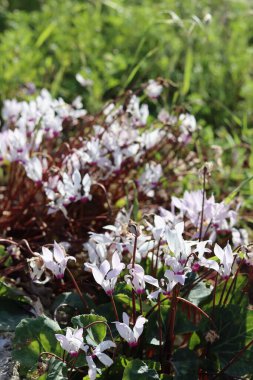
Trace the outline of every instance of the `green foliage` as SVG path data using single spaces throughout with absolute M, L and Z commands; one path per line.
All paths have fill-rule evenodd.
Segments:
M 172 359 L 173 365 L 175 369 L 175 379 L 178 380 L 187 380 L 189 379 L 194 380 L 198 380 L 198 361 L 197 357 L 195 353 L 186 348 L 182 349 L 180 349 L 176 350 L 174 354 Z
M 16 328 L 14 342 L 13 359 L 19 361 L 21 365 L 21 374 L 24 374 L 38 362 L 39 356 L 42 352 L 49 352 L 54 353 L 59 355 L 61 353 L 61 349 L 55 337 L 55 333 L 59 332 L 60 330 L 58 323 L 45 316 L 42 316 L 35 319 L 28 318 L 21 321 Z
M 149 321 L 146 328 L 146 339 L 147 343 L 154 345 L 159 345 L 159 318 L 158 311 L 154 311 L 149 317 Z M 195 324 L 188 318 L 186 313 L 182 311 L 180 307 L 178 307 L 176 316 L 175 325 L 175 333 L 179 335 L 184 334 L 190 333 L 196 330 Z M 164 342 L 165 334 L 166 334 L 170 309 L 170 305 L 161 305 L 161 324 L 162 328 L 163 344 Z
M 87 315 L 83 314 L 85 315 L 80 315 L 72 318 L 72 322 L 75 328 L 76 327 L 80 327 L 84 328 L 89 325 L 92 324 L 92 326 L 87 329 L 88 337 L 89 341 L 98 344 L 104 340 L 107 331 L 106 320 L 104 317 L 98 315 L 92 314 Z
M 18 323 L 24 318 L 28 317 L 30 313 L 31 306 L 30 306 L 27 298 L 22 295 L 20 291 L 14 287 L 9 285 L 2 280 L 0 283 L 0 302 L 1 306 L 0 311 L 0 331 L 14 331 Z
M 1 94 L 3 98 L 15 96 L 24 96 L 23 83 L 33 82 L 39 87 L 43 86 L 69 99 L 79 92 L 83 95 L 89 108 L 98 108 L 102 100 L 116 94 L 123 84 L 128 85 L 159 76 L 163 76 L 171 79 L 178 84 L 181 89 L 177 94 L 172 94 L 170 101 L 177 98 L 180 103 L 185 102 L 190 109 L 205 120 L 205 124 L 217 127 L 229 124 L 236 128 L 242 128 L 242 120 L 252 120 L 253 95 L 251 78 L 252 58 L 252 36 L 253 32 L 251 20 L 252 3 L 245 0 L 238 2 L 218 1 L 188 1 L 165 0 L 154 2 L 147 0 L 141 2 L 120 0 L 106 1 L 93 1 L 67 0 L 63 2 L 53 0 L 37 3 L 41 6 L 34 6 L 34 2 L 26 2 L 26 7 L 21 0 L 7 3 L 0 11 L 4 22 L 0 39 L 0 77 L 2 85 Z M 93 87 L 82 89 L 75 79 L 76 72 L 94 81 Z M 210 22 L 204 17 L 209 13 L 213 16 Z M 244 130 L 248 127 L 244 121 Z
M 157 371 L 154 369 L 149 368 L 149 366 L 144 362 L 138 359 L 133 359 L 135 360 L 130 361 L 126 367 L 123 374 L 123 380 L 137 380 L 156 379 L 158 380 L 159 378 Z
M 207 360 L 205 364 L 210 363 L 209 370 L 213 370 L 215 363 L 218 368 L 214 368 L 217 370 L 222 369 L 239 351 L 243 349 L 246 344 L 253 339 L 253 311 L 245 308 L 241 308 L 237 305 L 230 305 L 225 308 L 215 307 L 213 315 L 214 315 L 215 323 L 217 327 L 217 338 L 213 343 L 209 343 L 208 350 Z M 237 361 L 229 367 L 226 373 L 232 376 L 242 376 L 252 374 L 253 370 L 252 359 L 253 350 L 251 347 L 243 353 Z M 209 330 L 207 325 L 205 322 L 202 326 L 202 330 L 206 334 Z

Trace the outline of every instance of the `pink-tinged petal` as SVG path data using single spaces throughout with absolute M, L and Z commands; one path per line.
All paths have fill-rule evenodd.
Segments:
M 60 268 L 58 264 L 53 261 L 49 262 L 45 262 L 45 267 L 51 271 L 56 277 L 62 274 L 60 270 Z
M 233 252 L 230 244 L 228 243 L 225 248 L 224 251 L 225 256 L 226 260 L 227 265 L 228 264 L 232 264 L 233 260 Z
M 155 227 L 161 229 L 165 228 L 166 224 L 164 218 L 161 217 L 157 215 L 154 216 L 154 221 Z
M 176 223 L 175 228 L 176 232 L 180 235 L 182 235 L 184 232 L 184 222 L 181 222 L 177 224 Z
M 84 188 L 84 190 L 89 191 L 91 184 L 91 179 L 88 173 L 86 174 L 85 174 L 84 178 L 83 176 L 82 184 Z
M 203 256 L 199 262 L 200 265 L 205 267 L 208 268 L 215 270 L 217 272 L 219 272 L 219 265 L 216 261 L 209 259 L 205 259 Z
M 221 262 L 223 262 L 224 256 L 224 252 L 222 248 L 216 243 L 214 248 L 214 252 L 217 257 L 218 257 Z
M 182 203 L 180 199 L 176 197 L 172 196 L 172 201 L 173 205 L 179 209 L 181 209 L 182 205 Z
M 99 353 L 96 355 L 99 360 L 106 366 L 108 367 L 112 365 L 113 364 L 113 360 L 107 355 L 103 353 Z
M 141 316 L 139 316 L 136 321 L 136 323 L 133 329 L 134 337 L 135 337 L 137 341 L 138 339 L 142 333 L 143 331 L 144 325 L 147 321 L 148 320 Z
M 72 175 L 72 179 L 75 189 L 78 189 L 80 187 L 81 181 L 81 177 L 80 173 L 76 168 Z
M 157 299 L 159 294 L 160 292 L 161 294 L 161 289 L 159 289 L 149 294 L 147 298 L 150 299 Z
M 54 258 L 56 262 L 61 263 L 63 260 L 64 262 L 65 255 L 65 251 L 55 240 L 54 243 Z
M 159 286 L 158 280 L 153 277 L 149 275 L 144 275 L 144 281 L 156 287 L 160 287 Z
M 55 334 L 56 339 L 59 341 L 62 348 L 63 349 L 68 352 L 69 352 L 70 348 L 69 342 L 67 338 L 63 335 L 59 334 Z
M 116 227 L 113 225 L 109 225 L 105 226 L 102 228 L 110 231 L 117 232 L 117 227 Z
M 96 348 L 94 352 L 97 354 L 97 352 L 101 352 L 106 351 L 104 350 L 114 347 L 115 349 L 116 345 L 113 341 L 109 340 L 107 340 L 102 342 L 96 347 Z
M 182 284 L 180 285 L 184 285 L 185 281 L 185 276 L 184 274 L 180 275 L 182 274 L 178 275 L 180 274 L 175 274 L 175 275 L 174 277 L 176 282 Z
M 90 380 L 95 380 L 96 378 L 97 373 L 97 369 L 95 364 L 91 356 L 86 356 L 86 360 L 89 368 L 88 373 Z
M 103 285 L 102 284 L 104 280 L 104 276 L 97 267 L 93 267 L 92 269 L 92 273 L 95 280 L 99 285 Z
M 102 264 L 101 264 L 99 269 L 100 271 L 103 275 L 105 278 L 105 275 L 109 272 L 110 268 L 111 270 L 109 262 L 106 260 L 104 260 Z
M 126 324 L 118 322 L 114 322 L 116 325 L 117 330 L 119 334 L 122 338 L 128 342 L 136 341 L 133 333 L 131 329 Z
M 129 325 L 129 323 L 130 319 L 126 312 L 123 312 L 122 317 L 123 323 L 127 325 L 128 327 Z
M 42 247 L 42 254 L 44 255 L 40 255 L 45 263 L 48 262 L 53 261 L 53 255 L 51 251 L 46 247 Z
M 109 280 L 116 277 L 120 274 L 121 270 L 119 269 L 112 269 L 114 270 L 110 270 L 106 277 L 108 280 Z
M 121 264 L 119 254 L 116 252 L 115 251 L 112 257 L 112 267 L 113 269 L 116 268 Z
M 73 335 L 73 329 L 69 327 L 67 327 L 66 332 L 66 337 L 67 339 L 71 339 Z
M 83 328 L 81 328 L 77 330 L 73 335 L 76 339 L 78 339 L 82 341 L 83 339 Z

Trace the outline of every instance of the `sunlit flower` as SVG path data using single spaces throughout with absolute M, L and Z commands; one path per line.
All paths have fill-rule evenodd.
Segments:
M 83 342 L 83 328 L 78 329 L 78 328 L 74 329 L 67 326 L 66 335 L 59 334 L 55 334 L 56 339 L 60 342 L 61 347 L 66 351 L 72 356 L 77 356 L 80 349 L 86 350 L 84 349 L 86 349 Z
M 102 364 L 103 364 L 107 367 L 111 366 L 113 364 L 113 360 L 106 354 L 105 355 L 104 351 L 113 347 L 117 347 L 115 343 L 109 340 L 106 340 L 101 343 L 92 350 L 92 355 L 86 355 L 86 360 L 89 368 L 88 373 L 90 380 L 95 380 L 97 375 L 97 373 L 101 374 L 101 369 L 96 367 L 96 365 L 94 361 L 95 358 L 98 358 Z M 85 348 L 86 354 L 88 350 L 88 345 Z
M 130 275 L 126 275 L 125 278 L 126 283 L 130 284 L 134 289 L 137 294 L 141 294 L 145 292 L 146 283 L 156 287 L 159 287 L 158 280 L 153 277 L 149 275 L 145 275 L 144 269 L 138 264 L 134 264 L 133 268 L 131 263 L 127 267 L 129 270 Z
M 118 277 L 123 269 L 125 268 L 125 264 L 121 263 L 119 255 L 116 251 L 112 256 L 112 260 L 111 265 L 108 260 L 104 260 L 100 266 L 99 267 L 95 264 L 85 263 L 85 267 L 91 269 L 94 278 L 97 283 L 103 288 L 107 295 L 111 296 L 113 294 L 116 284 Z
M 134 326 L 132 330 L 129 326 L 130 320 L 128 315 L 124 312 L 122 316 L 123 319 L 123 323 L 119 322 L 112 322 L 116 324 L 116 326 L 117 330 L 120 336 L 128 343 L 130 347 L 134 347 L 138 345 L 138 341 L 143 331 L 144 327 L 144 324 L 148 321 L 142 316 L 138 317 Z
M 72 260 L 76 261 L 75 257 L 71 256 L 67 256 L 65 251 L 63 247 L 62 247 L 56 242 L 54 242 L 53 251 L 52 253 L 47 247 L 42 247 L 42 254 L 38 254 L 42 259 L 46 268 L 52 272 L 56 277 L 58 279 L 62 279 L 64 276 L 65 268 L 66 270 L 68 260 Z
M 217 256 L 220 261 L 220 270 L 219 272 L 222 277 L 226 279 L 229 278 L 229 277 L 231 273 L 231 269 L 233 264 L 234 258 L 232 249 L 229 243 L 228 242 L 226 246 L 223 250 L 218 244 L 215 244 L 214 251 L 215 255 Z

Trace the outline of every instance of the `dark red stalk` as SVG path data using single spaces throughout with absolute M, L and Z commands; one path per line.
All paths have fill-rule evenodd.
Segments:
M 226 366 L 217 373 L 212 379 L 213 380 L 220 378 L 220 375 L 222 375 L 235 361 L 239 359 L 241 355 L 243 355 L 246 350 L 251 346 L 253 345 L 253 340 L 252 340 L 242 349 L 228 362 Z
M 203 222 L 204 220 L 204 206 L 205 198 L 206 178 L 207 170 L 206 166 L 204 166 L 203 171 L 203 191 L 202 202 L 201 217 L 200 226 L 199 237 L 199 241 L 203 240 L 202 239 Z
M 117 310 L 116 305 L 112 294 L 110 297 L 114 312 L 115 316 L 117 321 L 119 321 L 118 313 Z
M 81 291 L 71 271 L 67 268 L 66 269 L 69 275 L 70 276 L 73 283 L 82 302 L 85 310 L 88 310 L 89 308 L 87 303 L 83 296 Z

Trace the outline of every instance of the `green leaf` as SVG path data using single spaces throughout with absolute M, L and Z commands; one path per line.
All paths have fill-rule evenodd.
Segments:
M 130 362 L 129 362 L 124 371 L 122 380 L 138 380 L 159 379 L 159 375 L 155 369 L 150 369 L 148 365 L 145 362 L 138 359 L 135 359 Z
M 241 182 L 241 184 L 234 189 L 224 200 L 224 203 L 227 204 L 231 203 L 234 198 L 240 193 L 241 189 L 253 179 L 253 176 L 249 176 L 251 177 L 245 179 L 245 180 Z
M 220 370 L 248 343 L 253 339 L 253 311 L 237 305 L 229 305 L 224 308 L 216 306 L 213 313 L 216 326 L 217 326 L 217 338 L 213 343 L 208 345 L 208 355 L 207 359 L 210 363 L 209 370 Z M 253 364 L 252 359 L 253 351 L 253 347 L 251 347 L 234 363 L 229 367 L 226 373 L 231 376 L 243 376 L 253 373 Z M 211 329 L 204 319 L 201 324 L 201 328 L 204 341 Z M 216 368 L 212 368 L 215 361 L 215 357 L 217 360 L 217 364 Z
M 198 360 L 196 354 L 192 351 L 187 348 L 183 348 L 185 349 L 178 349 L 173 355 L 172 362 L 175 369 L 175 375 L 174 379 L 177 380 L 198 380 Z
M 200 344 L 201 341 L 200 338 L 196 332 L 193 332 L 189 341 L 189 348 L 190 350 L 194 350 L 198 344 Z
M 13 356 L 14 360 L 19 361 L 21 366 L 21 374 L 24 374 L 32 367 L 37 363 L 39 356 L 41 352 L 50 352 L 59 355 L 61 354 L 61 349 L 55 337 L 55 333 L 59 332 L 60 330 L 58 323 L 45 316 L 41 316 L 35 319 L 31 318 L 24 319 L 20 322 L 16 328 L 15 332 L 14 345 Z
M 25 304 L 21 302 L 12 300 L 4 297 L 0 297 L 0 302 L 1 306 L 0 311 L 0 331 L 14 331 L 16 327 L 20 322 L 21 320 L 30 316 L 32 315 L 24 308 Z
M 94 314 L 84 314 L 72 318 L 72 322 L 75 328 L 76 327 L 80 327 L 84 328 L 92 323 L 94 323 L 91 327 L 87 329 L 88 337 L 90 339 L 98 344 L 104 340 L 107 332 L 106 320 L 104 317 Z M 105 322 L 106 323 L 101 323 L 101 322 Z M 95 322 L 99 322 L 97 323 L 95 324 Z M 84 333 L 85 335 L 85 330 Z
M 57 358 L 52 358 L 49 363 L 48 369 L 47 372 L 47 380 L 68 380 L 67 373 L 66 363 L 60 362 L 62 361 L 57 360 Z
M 146 328 L 146 332 L 145 334 L 147 343 L 154 345 L 159 345 L 159 322 L 158 309 L 150 315 Z M 194 323 L 190 320 L 188 318 L 185 312 L 184 313 L 179 305 L 178 306 L 176 315 L 175 326 L 175 334 L 179 335 L 189 333 L 195 331 L 196 327 Z M 161 305 L 161 322 L 162 328 L 163 344 L 164 340 L 168 326 L 167 327 L 170 309 L 170 305 Z
M 186 55 L 185 63 L 184 76 L 182 90 L 182 94 L 185 95 L 187 94 L 190 88 L 191 77 L 193 64 L 193 52 L 191 47 L 188 47 Z
M 190 292 L 188 298 L 189 301 L 198 306 L 198 305 L 212 293 L 212 289 L 209 285 L 209 288 L 204 281 L 198 282 Z
M 238 274 L 237 277 L 226 301 L 226 304 L 233 304 L 240 305 L 246 308 L 248 305 L 248 298 L 244 291 L 244 289 L 248 281 L 247 276 L 242 274 Z M 223 280 L 217 287 L 216 289 L 215 298 L 215 305 L 218 305 L 222 294 L 225 283 Z M 211 296 L 201 302 L 201 307 L 202 305 L 203 310 L 205 310 L 213 306 L 213 297 L 211 294 Z M 225 301 L 227 292 L 228 291 L 233 280 L 233 278 L 229 278 L 229 279 L 226 286 L 224 295 L 222 301 L 223 302 Z
M 43 44 L 49 37 L 55 28 L 57 26 L 53 23 L 52 23 L 48 25 L 39 36 L 35 44 L 36 49 L 37 48 L 40 48 Z
M 53 312 L 57 307 L 58 307 L 63 304 L 67 304 L 72 307 L 81 310 L 83 310 L 84 307 L 79 295 L 77 293 L 71 292 L 64 292 L 57 296 L 53 303 L 52 307 L 51 308 Z M 83 296 L 88 304 L 91 309 L 93 307 L 93 303 L 90 298 L 89 298 L 83 294 Z

